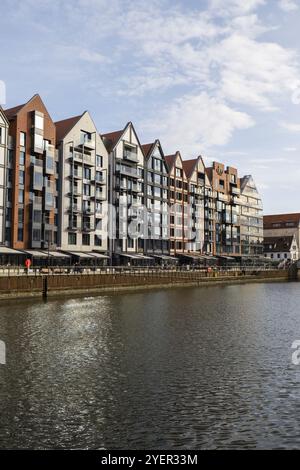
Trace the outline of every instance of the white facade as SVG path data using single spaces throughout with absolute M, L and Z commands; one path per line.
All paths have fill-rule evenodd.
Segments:
M 144 155 L 138 138 L 132 123 L 129 122 L 113 144 L 113 146 L 110 150 L 109 160 L 110 188 L 109 195 L 110 193 L 109 201 L 115 211 L 115 219 L 114 228 L 111 227 L 110 248 L 110 252 L 116 254 L 126 254 L 143 253 L 143 240 L 140 235 L 140 228 L 135 224 L 135 220 L 141 216 L 141 213 L 144 209 Z M 109 138 L 110 134 L 105 134 L 104 139 L 109 146 Z
M 289 246 L 286 246 L 285 250 L 276 250 L 276 244 L 270 244 L 269 246 L 265 246 L 265 252 L 264 256 L 275 261 L 279 261 L 288 260 L 295 261 L 299 260 L 299 247 L 298 245 L 296 236 L 294 235 L 292 240 Z M 272 240 L 271 238 L 268 240 Z M 271 251 L 268 250 L 273 250 Z
M 59 231 L 58 242 L 60 249 L 75 252 L 89 252 L 93 251 L 107 252 L 107 234 L 108 188 L 107 184 L 108 176 L 108 154 L 101 138 L 89 113 L 85 112 L 67 133 L 61 142 L 58 142 L 60 173 Z
M 6 174 L 7 158 L 8 136 L 8 122 L 0 105 L 0 244 L 3 244 L 5 240 L 5 211 L 6 189 Z
M 204 205 L 205 183 L 205 169 L 203 161 L 201 157 L 198 157 L 197 162 L 189 178 L 189 202 L 190 208 L 189 221 L 191 229 L 190 237 L 192 239 L 187 246 L 189 251 L 202 253 L 204 248 Z

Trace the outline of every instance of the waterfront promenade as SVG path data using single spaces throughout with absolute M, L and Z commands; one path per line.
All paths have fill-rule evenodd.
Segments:
M 168 269 L 157 267 L 65 267 L 33 268 L 28 271 L 23 268 L 0 268 L 0 299 L 34 297 L 44 297 L 69 294 L 79 294 L 89 292 L 100 293 L 104 291 L 130 290 L 173 287 L 177 286 L 192 286 L 211 285 L 223 283 L 234 283 L 296 280 L 299 272 L 263 266 L 255 267 L 227 267 L 209 268 L 175 267 Z

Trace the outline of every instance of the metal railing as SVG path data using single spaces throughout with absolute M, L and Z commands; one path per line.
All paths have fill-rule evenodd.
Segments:
M 85 274 L 92 275 L 99 274 L 103 275 L 107 274 L 141 276 L 154 276 L 161 275 L 167 277 L 171 274 L 175 274 L 182 278 L 189 277 L 192 275 L 199 277 L 236 276 L 245 276 L 250 275 L 255 276 L 262 272 L 278 271 L 276 267 L 267 265 L 257 266 L 247 266 L 243 267 L 237 266 L 208 267 L 198 266 L 147 266 L 92 266 L 70 265 L 66 266 L 32 267 L 28 269 L 22 266 L 0 266 L 0 276 L 5 276 L 9 277 L 18 276 L 64 275 L 62 274 L 75 275 Z

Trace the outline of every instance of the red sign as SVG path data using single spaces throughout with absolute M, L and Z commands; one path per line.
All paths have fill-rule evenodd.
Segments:
M 25 264 L 25 266 L 29 269 L 31 265 L 31 260 L 30 259 L 26 259 Z

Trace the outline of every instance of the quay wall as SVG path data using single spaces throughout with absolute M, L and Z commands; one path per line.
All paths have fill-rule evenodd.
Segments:
M 189 272 L 165 271 L 142 272 L 87 274 L 64 274 L 24 276 L 4 276 L 0 277 L 0 299 L 13 299 L 31 297 L 47 297 L 61 295 L 71 295 L 93 293 L 102 293 L 114 291 L 175 287 L 215 285 L 222 284 L 231 284 L 253 282 L 270 282 L 296 280 L 297 275 L 292 276 L 288 270 L 268 270 L 269 271 L 246 272 L 239 271 L 233 272 L 201 272 L 193 271 Z

